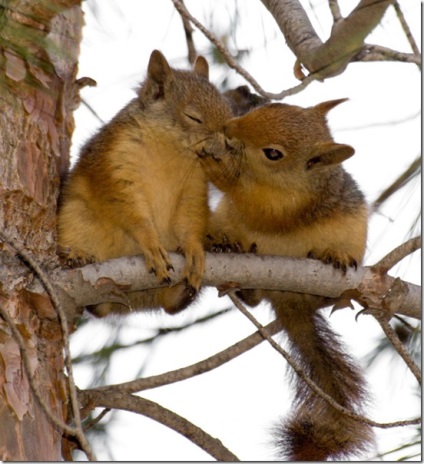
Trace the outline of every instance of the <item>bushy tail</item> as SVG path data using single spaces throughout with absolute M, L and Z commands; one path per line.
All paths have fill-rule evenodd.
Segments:
M 270 292 L 270 300 L 286 332 L 290 342 L 292 355 L 308 376 L 326 393 L 342 406 L 357 413 L 361 413 L 361 408 L 366 401 L 365 382 L 360 370 L 345 352 L 343 346 L 322 315 L 317 312 L 317 308 L 322 306 L 322 299 L 310 296 L 278 292 Z M 277 445 L 282 458 L 292 461 L 321 461 L 329 459 L 337 460 L 360 454 L 367 450 L 373 442 L 373 431 L 370 426 L 355 420 L 338 411 L 310 389 L 297 375 L 293 373 L 293 382 L 295 389 L 295 398 L 292 412 L 275 431 Z

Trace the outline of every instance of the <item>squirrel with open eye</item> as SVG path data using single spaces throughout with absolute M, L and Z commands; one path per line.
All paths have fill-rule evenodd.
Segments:
M 264 104 L 226 122 L 224 130 L 229 148 L 226 152 L 201 152 L 202 164 L 210 179 L 224 194 L 211 216 L 208 228 L 208 248 L 213 251 L 222 250 L 234 243 L 234 251 L 254 251 L 258 254 L 320 259 L 343 272 L 362 263 L 366 245 L 368 211 L 364 197 L 354 180 L 340 165 L 355 152 L 351 146 L 334 142 L 326 121 L 327 113 L 345 100 L 332 100 L 307 108 L 279 103 Z M 360 370 L 346 353 L 344 347 L 319 310 L 331 303 L 330 299 L 319 296 L 277 291 L 246 289 L 239 292 L 240 298 L 253 307 L 263 299 L 270 303 L 287 336 L 295 359 L 309 377 L 326 393 L 342 406 L 360 414 L 366 399 L 365 381 Z M 295 393 L 292 411 L 276 430 L 275 437 L 281 457 L 291 461 L 308 461 L 337 460 L 365 452 L 373 443 L 372 427 L 348 417 L 335 409 L 310 389 L 301 379 L 293 375 Z
M 175 313 L 183 309 L 193 300 L 200 285 L 205 265 L 203 242 L 208 215 L 207 192 L 207 179 L 198 160 L 198 152 L 218 150 L 225 140 L 222 130 L 224 122 L 232 115 L 227 101 L 208 80 L 208 62 L 202 57 L 198 57 L 192 72 L 172 69 L 161 52 L 154 50 L 151 55 L 146 78 L 138 90 L 138 95 L 90 139 L 82 149 L 79 159 L 64 182 L 58 214 L 58 248 L 69 262 L 99 261 L 130 255 L 143 255 L 148 269 L 155 273 L 160 283 L 169 283 L 172 269 L 168 252 L 181 251 L 185 257 L 184 281 L 171 287 L 128 293 L 128 304 L 102 303 L 87 308 L 99 318 L 112 313 L 125 313 L 131 310 L 163 308 L 169 313 Z

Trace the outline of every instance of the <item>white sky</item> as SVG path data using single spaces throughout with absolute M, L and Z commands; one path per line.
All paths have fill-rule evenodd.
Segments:
M 350 101 L 331 112 L 329 119 L 336 141 L 353 145 L 357 154 L 344 164 L 371 201 L 412 162 L 420 152 L 421 77 L 416 65 L 396 63 L 358 63 L 350 65 L 344 74 L 323 83 L 315 82 L 300 94 L 287 98 L 286 102 L 307 107 L 334 98 L 349 97 Z M 218 438 L 243 461 L 272 460 L 268 429 L 289 407 L 284 361 L 270 347 L 264 344 L 215 371 L 187 381 L 142 393 L 147 397 L 177 412 Z M 169 0 L 101 0 L 95 18 L 84 1 L 86 23 L 81 51 L 79 77 L 88 76 L 97 81 L 97 87 L 83 89 L 82 96 L 105 122 L 134 97 L 133 89 L 144 77 L 150 53 L 155 48 L 160 49 L 174 67 L 187 67 L 185 41 L 180 19 Z M 232 344 L 254 331 L 249 322 L 235 311 L 209 324 L 173 335 L 155 344 L 152 353 L 139 347 L 114 356 L 112 383 L 133 379 L 146 357 L 149 361 L 143 376 L 160 373 L 196 362 Z M 242 63 L 267 91 L 277 92 L 297 84 L 292 72 L 294 59 L 274 21 L 259 0 L 238 1 L 241 19 L 237 35 L 237 47 L 251 49 L 251 56 Z M 116 460 L 210 460 L 209 456 L 184 438 L 149 419 L 122 413 L 112 431 L 110 444 Z M 410 226 L 420 207 L 420 189 L 408 187 L 371 219 L 366 264 L 372 264 L 407 238 Z M 374 400 L 369 417 L 382 422 L 416 417 L 419 413 L 419 400 L 413 397 L 414 383 L 400 360 L 395 380 L 391 375 L 395 368 L 387 363 L 368 373 Z M 128 318 L 125 342 L 145 337 L 151 327 L 178 324 L 195 319 L 210 310 L 227 306 L 229 301 L 217 299 L 215 289 L 208 289 L 204 298 L 184 313 L 173 318 L 163 315 L 138 315 Z M 331 320 L 348 344 L 356 357 L 360 358 L 371 351 L 380 332 L 376 322 L 365 316 L 355 322 L 354 313 L 344 310 L 332 315 Z M 230 28 L 235 1 L 186 0 L 187 8 L 206 25 L 213 25 L 215 32 L 223 34 Z M 367 41 L 403 51 L 410 51 L 393 10 L 389 11 Z M 73 336 L 73 353 L 101 348 L 107 339 L 105 328 L 111 321 L 93 320 Z M 72 149 L 73 157 L 77 156 L 79 148 L 101 123 L 82 105 L 76 112 L 76 128 Z M 414 283 L 420 283 L 420 255 L 403 261 L 392 273 Z M 326 2 L 321 0 L 310 18 L 323 40 L 332 22 Z M 417 41 L 420 37 L 420 3 L 411 0 L 399 1 Z M 396 446 L 406 430 L 378 430 L 381 451 Z M 87 370 L 77 367 L 77 384 L 83 389 L 89 377 Z M 210 44 L 196 31 L 195 38 L 199 53 L 207 51 Z M 218 85 L 223 77 L 221 69 L 212 68 L 211 81 Z M 233 71 L 227 74 L 233 86 L 246 83 Z M 254 309 L 255 316 L 264 321 L 269 319 L 267 308 Z M 358 2 L 345 0 L 346 14 Z M 96 450 L 99 459 L 108 459 L 105 450 Z

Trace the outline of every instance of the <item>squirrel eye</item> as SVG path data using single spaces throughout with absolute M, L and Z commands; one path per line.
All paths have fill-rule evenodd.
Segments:
M 185 113 L 185 117 L 186 116 L 193 121 L 199 124 L 201 124 L 204 122 L 201 119 L 196 116 L 193 115 L 188 113 Z
M 263 151 L 265 155 L 269 160 L 274 161 L 278 160 L 283 158 L 284 156 L 282 152 L 274 148 L 264 148 Z

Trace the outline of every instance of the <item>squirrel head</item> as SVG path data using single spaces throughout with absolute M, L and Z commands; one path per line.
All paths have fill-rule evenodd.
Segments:
M 146 109 L 150 110 L 152 119 L 160 119 L 162 124 L 170 129 L 177 124 L 182 133 L 195 134 L 206 136 L 204 132 L 221 132 L 224 142 L 223 129 L 224 122 L 232 116 L 231 108 L 226 100 L 209 80 L 209 67 L 205 57 L 198 56 L 191 71 L 173 69 L 160 51 L 154 50 L 151 54 L 148 66 L 146 79 L 140 88 L 138 93 L 140 102 Z
M 216 173 L 210 177 L 212 181 L 220 177 L 217 181 L 218 187 L 226 190 L 224 183 L 230 184 L 237 182 L 253 182 L 279 188 L 288 188 L 295 184 L 297 188 L 304 184 L 305 190 L 311 188 L 316 180 L 331 176 L 331 170 L 354 154 L 354 150 L 351 146 L 334 142 L 327 124 L 326 115 L 333 108 L 347 99 L 340 99 L 325 102 L 309 108 L 305 108 L 281 103 L 271 103 L 256 108 L 242 116 L 230 119 L 224 126 L 224 132 L 227 139 L 227 146 L 231 147 L 227 156 L 221 157 L 220 169 L 227 171 L 219 175 Z

